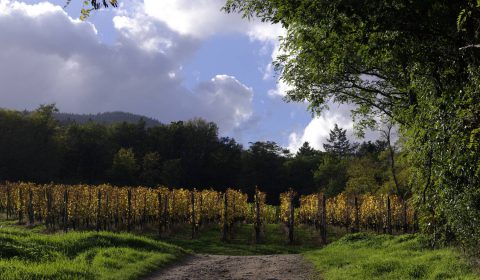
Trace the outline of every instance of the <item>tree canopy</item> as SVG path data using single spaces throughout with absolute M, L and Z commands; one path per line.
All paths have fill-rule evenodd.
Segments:
M 480 247 L 480 169 L 479 157 L 480 127 L 480 49 L 474 46 L 479 42 L 479 30 L 480 14 L 475 1 L 465 0 L 461 1 L 345 0 L 228 0 L 224 8 L 225 12 L 240 12 L 245 18 L 257 17 L 266 22 L 279 23 L 288 31 L 281 41 L 282 53 L 276 58 L 275 65 L 283 81 L 292 86 L 285 99 L 293 101 L 308 101 L 313 112 L 321 112 L 329 101 L 354 104 L 353 116 L 358 129 L 374 126 L 379 116 L 386 116 L 399 124 L 401 133 L 407 139 L 404 148 L 410 158 L 409 163 L 412 167 L 410 181 L 421 211 L 424 230 L 432 234 L 433 240 L 457 240 L 471 248 Z

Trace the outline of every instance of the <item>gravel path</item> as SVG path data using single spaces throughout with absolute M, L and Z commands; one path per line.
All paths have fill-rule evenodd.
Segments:
M 312 266 L 306 262 L 301 255 L 292 255 L 273 255 L 251 256 L 236 256 L 214 255 L 195 255 L 188 257 L 183 261 L 156 273 L 147 279 L 154 280 L 179 280 L 210 279 L 215 280 L 234 279 L 238 280 L 243 279 L 268 280 L 289 280 L 312 279 Z

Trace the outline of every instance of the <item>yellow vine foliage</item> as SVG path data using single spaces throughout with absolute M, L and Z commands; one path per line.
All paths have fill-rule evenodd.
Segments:
M 22 216 L 27 222 L 29 214 L 33 214 L 36 221 L 45 221 L 50 218 L 55 223 L 59 224 L 65 215 L 71 226 L 82 228 L 94 227 L 99 224 L 104 228 L 113 227 L 123 229 L 128 223 L 135 225 L 152 224 L 168 218 L 168 223 L 183 222 L 193 223 L 193 213 L 195 213 L 195 222 L 197 226 L 205 222 L 225 222 L 225 196 L 227 196 L 227 224 L 239 221 L 254 223 L 256 219 L 255 203 L 248 203 L 248 194 L 229 188 L 224 193 L 209 189 L 202 190 L 172 189 L 162 186 L 157 188 L 137 187 L 118 187 L 105 184 L 95 186 L 82 184 L 76 185 L 17 183 L 7 182 L 0 186 L 0 211 L 7 212 L 12 216 Z M 387 199 L 390 198 L 392 226 L 400 229 L 406 221 L 410 225 L 414 224 L 415 209 L 410 201 L 403 201 L 400 197 L 394 196 L 366 194 L 357 196 L 359 225 L 364 228 L 383 228 L 387 222 Z M 326 209 L 327 224 L 348 227 L 354 225 L 357 212 L 354 202 L 356 198 L 343 193 L 326 200 Z M 290 222 L 290 202 L 297 194 L 292 190 L 280 194 L 280 207 L 266 204 L 266 193 L 257 191 L 260 205 L 260 217 L 262 223 Z M 295 223 L 314 223 L 320 219 L 322 194 L 300 195 L 298 208 L 294 209 Z M 195 204 L 192 209 L 192 196 Z

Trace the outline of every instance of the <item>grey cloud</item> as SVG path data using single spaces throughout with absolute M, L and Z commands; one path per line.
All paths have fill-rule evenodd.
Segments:
M 252 105 L 253 94 L 253 90 L 242 84 L 234 77 L 226 75 L 217 75 L 209 81 L 200 83 L 196 88 L 196 91 L 205 109 L 204 115 L 211 119 L 223 124 L 223 131 L 230 131 L 246 122 L 252 117 L 253 111 Z
M 115 24 L 118 31 L 117 41 L 111 45 L 101 43 L 93 26 L 88 23 L 75 21 L 68 17 L 63 10 L 48 4 L 38 11 L 38 7 L 29 5 L 14 6 L 7 4 L 0 13 L 0 93 L 0 107 L 23 109 L 33 109 L 40 104 L 55 103 L 63 112 L 92 113 L 107 111 L 120 110 L 147 115 L 165 122 L 201 117 L 218 123 L 222 131 L 232 130 L 250 117 L 253 92 L 234 78 L 229 76 L 217 76 L 212 80 L 200 84 L 194 92 L 184 87 L 181 70 L 183 64 L 197 49 L 200 42 L 195 39 L 180 35 L 168 29 L 164 23 L 143 17 L 117 17 Z

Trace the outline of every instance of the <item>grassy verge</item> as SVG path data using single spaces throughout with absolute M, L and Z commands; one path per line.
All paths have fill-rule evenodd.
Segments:
M 255 255 L 276 254 L 299 253 L 314 249 L 319 248 L 318 234 L 311 228 L 304 226 L 295 227 L 295 236 L 296 242 L 291 245 L 287 243 L 287 237 L 280 224 L 266 224 L 264 230 L 264 238 L 260 244 L 254 244 L 254 232 L 253 225 L 249 224 L 241 224 L 236 226 L 231 239 L 227 242 L 221 241 L 221 230 L 219 225 L 212 225 L 200 231 L 197 239 L 191 239 L 189 228 L 177 228 L 173 237 L 166 239 L 167 242 L 189 249 L 196 253 L 234 255 Z
M 480 279 L 480 278 L 455 249 L 449 248 L 434 250 L 428 248 L 424 239 L 419 235 L 405 235 L 397 236 L 366 234 L 362 233 L 343 236 L 322 249 L 319 243 L 318 234 L 311 227 L 301 226 L 295 228 L 296 241 L 293 245 L 287 244 L 285 233 L 281 225 L 266 225 L 264 238 L 262 244 L 253 244 L 253 226 L 242 224 L 236 227 L 229 242 L 221 242 L 220 237 L 220 226 L 214 225 L 202 229 L 196 239 L 190 239 L 190 229 L 188 225 L 180 226 L 174 229 L 175 233 L 172 237 L 157 241 L 155 235 L 151 238 L 125 233 L 119 234 L 104 232 L 73 232 L 65 234 L 44 234 L 43 226 L 28 229 L 14 226 L 14 222 L 0 222 L 0 279 L 136 279 L 176 260 L 187 253 L 182 247 L 197 253 L 236 255 L 250 255 L 300 253 L 304 254 L 305 258 L 313 263 L 323 279 L 346 279 Z M 341 229 L 331 228 L 329 234 L 329 240 L 334 240 L 344 233 Z
M 449 248 L 434 250 L 427 248 L 426 243 L 421 236 L 413 235 L 390 236 L 386 235 L 355 234 L 345 236 L 322 249 L 304 252 L 306 259 L 312 262 L 325 280 L 336 279 L 346 280 L 351 279 L 440 279 L 480 279 L 479 275 L 474 273 L 471 268 L 460 254 L 453 249 Z
M 135 236 L 130 234 L 118 234 L 103 232 L 73 232 L 65 234 L 43 234 L 37 229 L 30 230 L 13 227 L 4 222 L 0 224 L 0 279 L 136 279 L 151 272 L 184 255 L 185 251 L 179 247 L 144 237 Z

